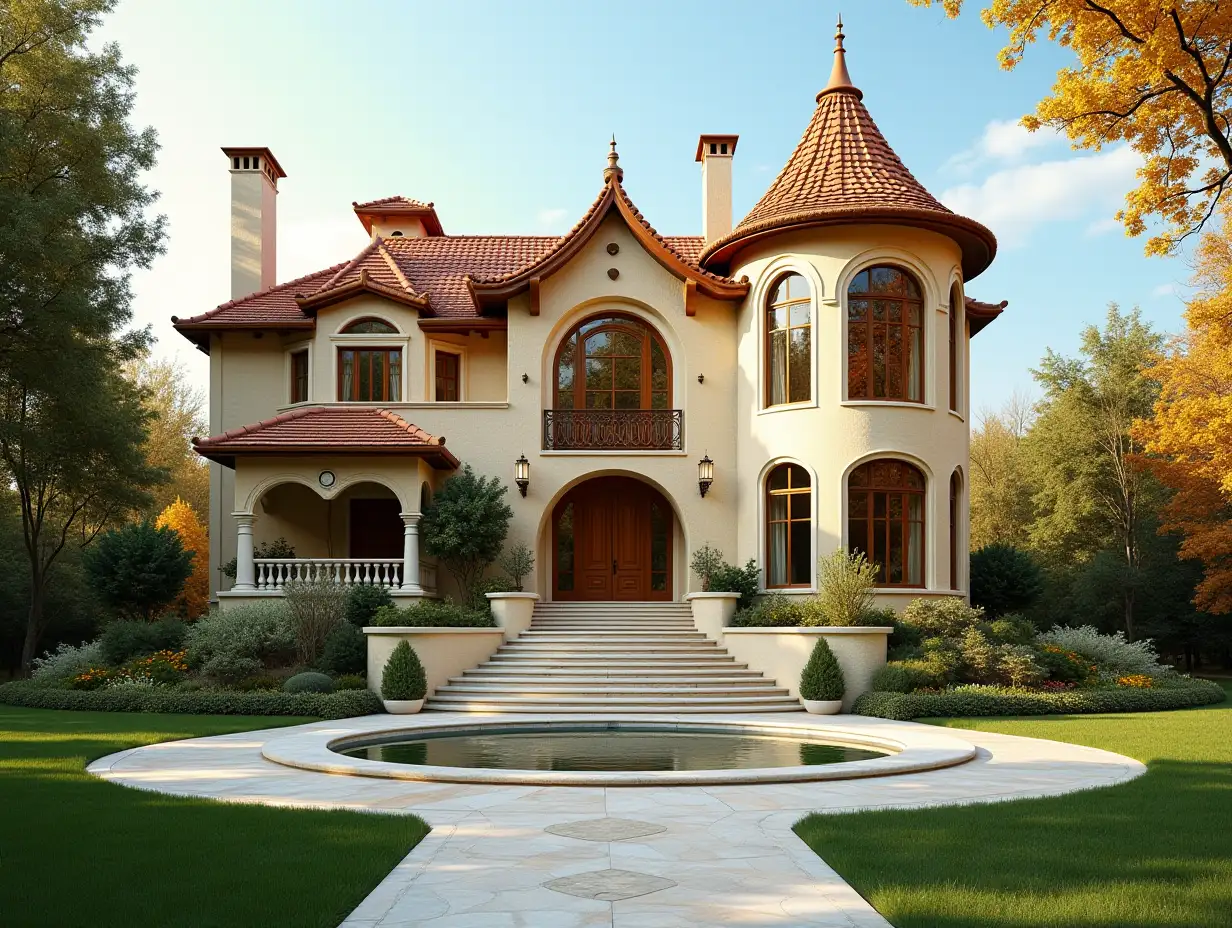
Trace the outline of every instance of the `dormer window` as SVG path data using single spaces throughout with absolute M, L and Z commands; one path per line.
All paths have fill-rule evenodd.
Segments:
M 344 334 L 397 334 L 397 328 L 387 321 L 374 317 L 370 317 L 357 320 L 346 325 L 340 331 Z

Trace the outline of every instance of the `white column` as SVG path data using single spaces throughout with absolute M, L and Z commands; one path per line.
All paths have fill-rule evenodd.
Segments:
M 231 589 L 238 590 L 255 590 L 255 575 L 253 533 L 254 514 L 245 512 L 232 512 L 237 525 L 237 562 L 235 583 Z
M 404 562 L 401 591 L 417 593 L 422 592 L 420 581 L 420 561 L 418 524 L 421 514 L 417 512 L 404 512 L 400 514 L 404 524 Z

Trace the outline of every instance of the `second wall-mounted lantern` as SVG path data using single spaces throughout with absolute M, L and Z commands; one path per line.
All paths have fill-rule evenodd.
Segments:
M 698 480 L 700 495 L 704 498 L 713 482 L 714 472 L 714 463 L 707 454 L 698 463 Z
M 514 479 L 521 495 L 526 498 L 529 483 L 530 463 L 523 453 L 514 463 Z

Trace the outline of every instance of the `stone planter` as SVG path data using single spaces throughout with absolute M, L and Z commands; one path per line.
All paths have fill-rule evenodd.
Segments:
M 740 594 L 732 592 L 697 592 L 688 594 L 684 597 L 690 604 L 695 625 L 700 632 L 717 641 L 721 640 L 724 630 L 729 626 L 736 609 Z
M 382 700 L 386 712 L 390 714 L 414 714 L 419 712 L 422 708 L 425 700 L 423 698 L 415 700 Z
M 503 630 L 506 640 L 518 636 L 529 628 L 536 602 L 540 599 L 538 594 L 526 592 L 499 592 L 485 594 L 490 603 L 492 613 L 497 627 Z
M 810 700 L 801 698 L 801 702 L 808 713 L 820 715 L 829 715 L 838 714 L 841 710 L 843 706 L 843 700 Z
M 397 644 L 405 639 L 414 649 L 424 669 L 427 686 L 426 693 L 430 696 L 451 677 L 456 676 L 485 662 L 500 647 L 505 637 L 500 628 L 480 627 L 397 627 L 370 626 L 363 629 L 367 639 L 367 672 L 368 688 L 379 695 L 385 666 Z

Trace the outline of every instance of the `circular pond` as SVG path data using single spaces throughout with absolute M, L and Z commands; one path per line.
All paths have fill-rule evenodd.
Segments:
M 651 725 L 579 726 L 532 727 L 456 732 L 401 733 L 365 743 L 346 742 L 333 748 L 344 756 L 377 762 L 434 767 L 583 772 L 633 772 L 743 770 L 826 765 L 872 760 L 891 752 L 837 743 L 818 736 L 684 726 L 668 727 Z

